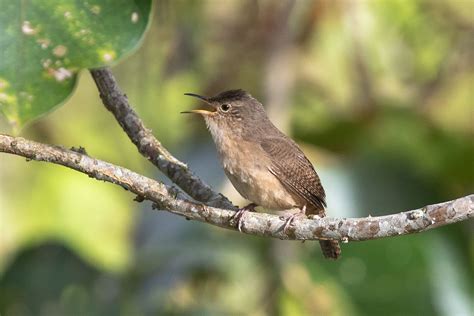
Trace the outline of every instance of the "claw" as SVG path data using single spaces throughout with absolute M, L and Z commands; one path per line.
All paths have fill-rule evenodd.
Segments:
M 253 203 L 250 204 L 240 209 L 232 216 L 230 220 L 233 221 L 237 221 L 237 225 L 236 225 L 240 233 L 241 231 L 242 233 L 242 219 L 243 215 L 247 212 L 255 212 L 255 208 L 257 205 Z
M 240 233 L 241 231 L 242 233 L 242 218 L 243 214 L 247 212 L 247 210 L 243 208 L 241 209 L 240 209 L 232 216 L 231 221 L 237 221 L 237 227 Z
M 286 235 L 288 233 L 288 229 L 293 222 L 296 216 L 296 214 L 293 214 L 289 216 L 285 221 L 284 228 L 283 226 L 283 231 Z
M 306 205 L 304 205 L 300 212 L 295 213 L 290 215 L 285 221 L 283 228 L 283 231 L 286 235 L 288 232 L 289 227 L 293 224 L 294 221 L 297 217 L 306 216 Z

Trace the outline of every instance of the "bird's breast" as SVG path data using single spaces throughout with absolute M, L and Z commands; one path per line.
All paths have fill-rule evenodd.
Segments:
M 224 140 L 216 143 L 219 156 L 222 165 L 228 178 L 239 193 L 245 198 L 258 205 L 271 209 L 287 209 L 298 205 L 292 195 L 283 186 L 280 182 L 268 169 L 271 165 L 271 160 L 258 143 L 251 142 L 232 137 L 228 137 Z

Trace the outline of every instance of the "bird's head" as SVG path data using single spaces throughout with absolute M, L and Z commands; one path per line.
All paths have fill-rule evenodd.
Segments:
M 259 124 L 268 120 L 264 109 L 261 103 L 244 90 L 239 89 L 237 90 L 229 90 L 212 97 L 206 97 L 191 93 L 186 93 L 185 95 L 198 98 L 206 103 L 208 107 L 182 112 L 183 113 L 195 113 L 203 116 L 209 129 L 213 135 L 219 131 L 229 131 L 235 133 L 240 133 L 243 131 L 248 131 Z

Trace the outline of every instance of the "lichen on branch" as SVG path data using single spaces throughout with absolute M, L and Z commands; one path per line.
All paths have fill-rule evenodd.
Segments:
M 355 218 L 333 218 L 297 219 L 289 229 L 283 230 L 285 220 L 276 215 L 261 213 L 246 213 L 242 220 L 242 232 L 254 235 L 291 240 L 307 240 L 332 239 L 345 241 L 360 241 L 411 234 L 470 219 L 474 216 L 474 194 L 450 201 L 426 206 L 421 208 L 395 214 L 375 217 Z M 30 160 L 42 161 L 62 165 L 88 175 L 89 177 L 119 185 L 137 195 L 142 199 L 152 201 L 160 208 L 181 216 L 229 229 L 237 230 L 233 218 L 236 209 L 227 209 L 217 208 L 187 200 L 185 195 L 181 191 L 122 167 L 90 157 L 81 151 L 70 150 L 62 147 L 49 145 L 27 140 L 23 138 L 0 134 L 0 152 L 12 154 L 24 157 Z

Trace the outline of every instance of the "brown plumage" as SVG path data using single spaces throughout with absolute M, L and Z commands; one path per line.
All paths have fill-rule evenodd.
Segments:
M 306 214 L 316 214 L 321 217 L 325 217 L 325 209 L 326 205 L 324 189 L 317 174 L 312 165 L 294 141 L 283 135 L 284 137 L 264 139 L 260 146 L 272 157 L 273 166 L 269 168 L 270 172 L 276 176 L 281 183 L 299 199 L 299 208 L 306 204 Z M 341 253 L 341 249 L 338 241 L 324 240 L 319 240 L 324 257 L 328 258 L 337 259 Z
M 241 195 L 252 202 L 265 208 L 279 210 L 297 207 L 301 209 L 306 208 L 306 214 L 316 214 L 322 217 L 325 216 L 325 191 L 313 166 L 295 142 L 276 128 L 268 118 L 261 103 L 242 90 L 230 90 L 211 98 L 190 94 L 203 100 L 211 106 L 213 110 L 195 110 L 190 112 L 202 114 L 210 131 L 217 148 L 222 165 L 226 174 L 234 186 Z M 340 256 L 341 251 L 338 241 L 321 240 L 320 243 L 324 257 L 336 259 Z

